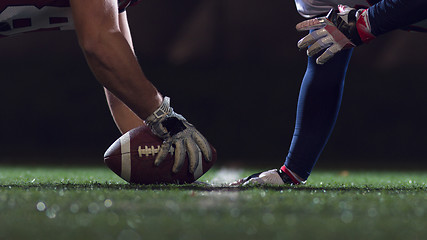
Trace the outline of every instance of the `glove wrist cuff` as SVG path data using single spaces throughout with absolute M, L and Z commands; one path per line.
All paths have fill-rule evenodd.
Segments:
M 356 16 L 357 20 L 356 24 L 356 28 L 361 40 L 363 43 L 367 43 L 374 39 L 375 39 L 375 35 L 373 35 L 371 31 L 371 27 L 369 19 L 368 9 L 361 9 L 357 11 Z
M 165 139 L 173 136 L 184 130 L 189 126 L 193 126 L 187 122 L 185 118 L 181 115 L 174 112 L 172 107 L 170 107 L 170 98 L 165 96 L 163 101 L 159 108 L 152 113 L 145 121 L 145 122 L 155 135 L 159 136 L 160 138 Z
M 173 111 L 171 107 L 170 106 L 170 98 L 165 96 L 162 103 L 157 110 L 154 111 L 151 115 L 146 118 L 145 122 L 147 125 L 151 125 L 155 122 L 156 122 L 160 119 L 162 119 Z

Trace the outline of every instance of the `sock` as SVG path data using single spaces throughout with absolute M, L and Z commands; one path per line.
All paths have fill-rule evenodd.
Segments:
M 289 183 L 297 185 L 303 183 L 303 180 L 294 173 L 288 169 L 284 165 L 280 168 L 279 173 L 279 174 L 284 182 L 287 183 Z

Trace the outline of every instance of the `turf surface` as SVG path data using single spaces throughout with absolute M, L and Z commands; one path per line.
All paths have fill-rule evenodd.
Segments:
M 208 187 L 201 185 L 155 185 L 145 186 L 128 184 L 116 176 L 105 167 L 22 167 L 0 166 L 0 239 L 128 239 L 289 239 L 427 239 L 427 173 L 423 171 L 400 172 L 324 171 L 314 171 L 306 185 L 293 187 L 255 187 L 233 188 L 224 187 L 221 183 L 253 172 L 249 171 L 235 171 L 224 169 L 213 169 L 200 180 L 212 182 L 215 187 Z

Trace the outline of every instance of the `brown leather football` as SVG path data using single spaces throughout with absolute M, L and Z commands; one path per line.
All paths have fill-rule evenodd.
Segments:
M 169 153 L 164 161 L 158 166 L 153 165 L 156 156 L 159 151 L 163 141 L 162 139 L 152 133 L 150 129 L 144 125 L 131 130 L 124 134 L 111 145 L 104 154 L 104 161 L 111 170 L 129 183 L 146 184 L 177 184 L 192 183 L 209 170 L 215 162 L 217 158 L 217 154 L 215 149 L 211 144 L 212 156 L 212 161 L 207 161 L 204 157 L 200 160 L 197 168 L 193 175 L 189 171 L 189 166 L 188 156 L 186 157 L 185 162 L 178 173 L 173 173 L 172 168 L 174 161 L 173 151 Z

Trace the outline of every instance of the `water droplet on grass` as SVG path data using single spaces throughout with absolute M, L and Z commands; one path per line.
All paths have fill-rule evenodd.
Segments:
M 73 203 L 72 205 L 71 203 L 70 210 L 72 213 L 77 213 L 79 210 L 79 205 L 75 203 Z
M 313 201 L 314 204 L 319 204 L 320 203 L 320 199 L 318 198 L 314 198 Z
M 55 218 L 56 216 L 56 211 L 52 208 L 50 208 L 46 210 L 46 216 L 51 219 Z
M 99 195 L 98 198 L 99 201 L 104 201 L 105 199 L 106 198 L 102 195 Z
M 107 198 L 104 202 L 104 206 L 107 208 L 108 208 L 112 207 L 113 203 L 112 200 L 108 199 Z
M 37 210 L 40 211 L 45 211 L 46 207 L 45 203 L 41 202 L 38 202 L 36 205 Z
M 88 205 L 88 209 L 89 213 L 93 214 L 97 214 L 98 213 L 100 209 L 98 204 L 94 202 L 93 202 Z

